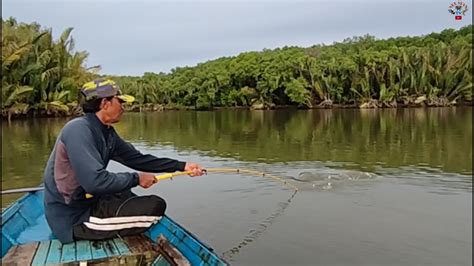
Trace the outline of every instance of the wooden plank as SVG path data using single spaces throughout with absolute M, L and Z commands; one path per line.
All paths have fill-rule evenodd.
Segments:
M 107 256 L 106 250 L 104 248 L 104 241 L 91 241 L 91 251 L 93 259 L 95 259 L 106 258 Z
M 124 237 L 124 240 L 127 245 L 129 249 L 132 253 L 133 254 L 141 253 L 142 252 L 141 248 L 140 239 L 138 236 L 126 236 L 128 237 Z
M 124 241 L 125 240 L 118 238 L 116 238 L 112 241 L 114 241 L 115 245 L 122 256 L 123 255 L 131 255 L 131 252 L 127 245 Z
M 1 218 L 2 227 L 3 229 L 3 225 L 11 219 L 17 212 L 20 208 L 21 207 L 21 203 L 20 202 L 16 202 L 4 211 L 2 213 L 2 220 Z
M 25 211 L 24 208 L 18 211 L 18 214 L 27 221 L 28 225 L 31 226 L 35 224 L 35 221 L 31 219 L 33 218 L 28 215 L 25 215 L 24 212 Z M 27 211 L 29 211 L 28 209 Z
M 172 266 L 162 254 L 159 254 L 157 258 L 153 261 L 152 265 L 155 266 Z
M 46 261 L 46 259 L 48 255 L 51 241 L 42 241 L 39 243 L 39 247 L 37 249 L 36 254 L 33 260 L 32 265 L 44 265 Z
M 114 241 L 112 240 L 108 240 L 104 242 L 104 246 L 107 253 L 109 257 L 118 256 L 120 256 L 121 255 L 119 251 L 115 245 Z
M 137 255 L 139 254 L 143 256 L 143 260 L 148 261 L 152 261 L 158 254 L 158 253 L 153 247 L 151 240 L 147 237 L 143 235 L 135 235 L 137 236 L 133 236 L 125 237 L 124 239 L 132 253 Z
M 2 265 L 30 265 L 33 259 L 36 252 L 36 250 L 38 246 L 38 242 L 33 242 L 35 243 L 30 243 L 22 245 L 12 247 L 8 253 L 2 258 Z
M 1 243 L 0 241 L 1 249 L 1 256 L 4 257 L 9 250 L 9 249 L 13 247 L 14 240 L 7 236 L 6 232 L 2 232 L 4 231 L 2 229 L 1 236 Z
M 127 237 L 124 239 L 126 242 L 129 248 L 132 252 L 134 254 L 139 254 L 151 251 L 153 250 L 153 247 L 151 242 L 150 239 L 142 235 L 134 235 L 136 236 L 131 236 Z
M 18 258 L 17 257 L 17 261 L 19 265 L 30 265 L 32 260 L 33 260 L 35 254 L 38 246 L 40 244 L 37 242 L 33 242 L 35 243 L 30 243 L 19 246 L 20 247 L 16 250 L 22 255 Z
M 28 222 L 25 218 L 21 216 L 19 212 L 15 212 L 11 217 L 9 221 L 9 222 L 3 224 L 2 227 L 2 233 L 11 240 L 14 245 L 20 244 L 16 241 L 21 232 L 25 231 L 29 226 Z M 3 214 L 2 217 L 3 219 Z
M 74 242 L 65 244 L 62 246 L 61 263 L 71 262 L 76 261 L 76 243 Z
M 166 238 L 162 235 L 160 235 L 157 240 L 158 244 L 159 249 L 160 248 L 163 255 L 166 258 L 170 261 L 172 261 L 176 264 L 182 266 L 191 266 L 190 262 L 183 255 L 178 249 L 170 244 Z
M 16 251 L 18 247 L 19 246 L 15 246 L 17 245 L 11 247 L 2 259 L 2 263 L 0 264 L 6 264 L 14 262 L 14 258 L 17 251 Z
M 79 240 L 81 241 L 76 241 L 76 257 L 77 261 L 87 261 L 92 259 L 91 246 L 91 242 L 87 240 Z
M 59 264 L 61 260 L 62 246 L 61 242 L 57 240 L 51 240 L 50 248 L 48 254 L 46 261 L 46 264 Z

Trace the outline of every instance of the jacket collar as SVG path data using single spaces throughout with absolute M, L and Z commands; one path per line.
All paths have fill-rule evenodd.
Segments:
M 108 126 L 102 123 L 99 119 L 95 113 L 86 113 L 85 116 L 85 118 L 89 121 L 96 127 L 100 128 L 103 133 L 107 133 L 112 127 L 113 126 Z

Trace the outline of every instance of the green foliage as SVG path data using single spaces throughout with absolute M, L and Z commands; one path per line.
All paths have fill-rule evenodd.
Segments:
M 381 41 L 370 35 L 348 38 L 342 42 L 329 45 L 316 45 L 307 48 L 286 47 L 256 52 L 245 52 L 233 57 L 225 57 L 199 64 L 193 67 L 176 67 L 169 73 L 146 73 L 141 77 L 122 76 L 113 78 L 118 82 L 124 92 L 135 96 L 137 100 L 131 108 L 137 110 L 147 109 L 180 108 L 210 109 L 221 106 L 243 106 L 255 108 L 272 108 L 277 105 L 293 105 L 309 108 L 318 105 L 327 107 L 333 104 L 359 104 L 365 107 L 396 107 L 397 103 L 410 104 L 445 105 L 472 100 L 472 24 L 457 30 L 450 29 L 424 36 L 391 38 Z M 84 52 L 74 52 L 74 41 L 71 36 L 72 28 L 67 28 L 56 42 L 52 40 L 51 30 L 42 30 L 38 24 L 18 24 L 13 18 L 2 21 L 2 40 L 2 112 L 4 116 L 13 104 L 27 104 L 27 108 L 16 110 L 33 110 L 49 114 L 68 113 L 66 107 L 76 100 L 78 90 L 82 84 L 97 76 L 98 67 L 87 68 L 83 66 L 88 54 Z
M 309 90 L 307 90 L 308 84 L 308 82 L 302 77 L 297 78 L 299 79 L 292 79 L 290 82 L 286 83 L 286 87 L 285 92 L 289 97 L 291 101 L 297 104 L 303 105 L 306 106 L 311 106 L 311 101 L 310 103 L 311 98 Z
M 84 52 L 74 52 L 74 41 L 71 36 L 72 28 L 66 28 L 57 41 L 52 41 L 51 29 L 41 29 L 39 25 L 35 23 L 30 24 L 18 23 L 12 18 L 2 21 L 2 115 L 9 118 L 13 115 L 23 115 L 29 112 L 52 115 L 63 114 L 70 114 L 72 109 L 68 105 L 76 100 L 78 91 L 81 85 L 94 77 L 98 67 L 87 69 L 83 66 L 88 54 Z
M 226 57 L 202 63 L 194 67 L 175 68 L 168 74 L 153 74 L 155 79 L 145 81 L 156 85 L 154 92 L 160 95 L 156 100 L 150 99 L 147 103 L 187 106 L 199 109 L 211 109 L 216 106 L 251 106 L 255 108 L 271 108 L 277 105 L 294 105 L 311 108 L 316 105 L 329 106 L 334 103 L 343 104 L 357 103 L 366 107 L 396 107 L 397 103 L 408 104 L 447 105 L 459 102 L 472 100 L 472 33 L 471 25 L 457 31 L 451 29 L 425 36 L 392 38 L 385 40 L 378 40 L 371 35 L 349 38 L 340 43 L 327 46 L 317 45 L 308 48 L 286 47 L 258 52 L 246 52 L 234 57 Z M 130 82 L 137 78 L 123 77 L 123 84 L 131 94 L 143 94 L 139 87 Z M 423 101 L 415 102 L 425 96 Z

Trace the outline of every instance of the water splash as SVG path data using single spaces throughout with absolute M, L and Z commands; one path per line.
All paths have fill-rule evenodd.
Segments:
M 351 170 L 331 170 L 324 169 L 320 170 L 311 172 L 307 171 L 299 173 L 297 177 L 289 177 L 295 184 L 300 190 L 333 190 L 336 186 L 347 183 L 362 181 L 375 179 L 377 175 L 373 173 Z

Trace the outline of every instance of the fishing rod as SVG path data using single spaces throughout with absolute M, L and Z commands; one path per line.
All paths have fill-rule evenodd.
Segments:
M 292 200 L 298 192 L 298 188 L 284 179 L 280 177 L 267 173 L 249 169 L 233 168 L 208 168 L 203 170 L 204 174 L 213 173 L 219 173 L 223 174 L 227 173 L 242 174 L 247 174 L 257 176 L 267 177 L 279 182 L 288 188 L 294 190 L 286 201 L 281 203 L 276 211 L 274 212 L 261 223 L 259 227 L 253 230 L 248 234 L 236 245 L 230 249 L 222 253 L 222 255 L 231 261 L 234 255 L 240 252 L 242 248 L 259 238 L 273 223 L 276 218 L 284 213 L 285 209 L 291 204 Z M 12 189 L 1 191 L 1 195 L 17 193 L 33 192 L 43 190 L 45 187 L 32 187 L 30 188 L 24 188 Z M 192 171 L 179 171 L 181 172 L 167 173 L 154 176 L 159 181 L 169 179 L 180 176 L 188 175 L 192 174 Z M 86 198 L 93 198 L 92 194 L 86 194 Z
M 282 178 L 274 175 L 249 169 L 231 168 L 210 168 L 202 170 L 206 173 L 219 173 L 226 174 L 224 173 L 247 174 L 254 175 L 258 176 L 267 177 L 277 181 L 285 186 L 294 190 L 298 192 L 298 188 L 294 185 L 288 182 Z M 45 188 L 41 186 L 40 187 L 20 188 L 14 189 L 10 189 L 1 191 L 1 195 L 20 193 L 32 192 L 39 191 Z M 173 179 L 174 177 L 188 175 L 192 173 L 191 171 L 179 171 L 181 172 L 167 173 L 154 176 L 159 181 L 169 179 Z M 85 194 L 87 198 L 92 198 L 93 196 L 89 194 Z
M 293 190 L 298 191 L 298 188 L 294 185 L 288 182 L 280 177 L 263 172 L 253 170 L 249 169 L 231 168 L 210 168 L 202 170 L 206 173 L 224 173 L 247 174 L 259 176 L 266 177 L 270 178 L 279 182 L 285 186 Z M 158 181 L 168 179 L 172 179 L 177 176 L 189 175 L 193 172 L 189 171 L 184 171 L 182 172 L 168 173 L 160 175 L 154 176 Z
M 294 190 L 293 192 L 287 200 L 278 204 L 278 209 L 276 210 L 262 222 L 261 222 L 257 228 L 250 230 L 249 234 L 245 235 L 242 240 L 233 247 L 222 253 L 223 257 L 230 261 L 233 261 L 233 257 L 243 248 L 258 238 L 273 224 L 276 219 L 284 213 L 286 209 L 291 203 L 298 191 L 298 188 L 294 185 L 288 182 L 282 178 L 274 175 L 249 169 L 229 168 L 210 168 L 202 170 L 206 173 L 224 173 L 247 174 L 257 176 L 267 177 L 277 181 L 286 187 Z M 188 175 L 192 173 L 191 171 L 186 171 L 184 172 L 179 172 L 163 174 L 155 177 L 158 181 L 168 179 L 172 179 L 177 176 Z

